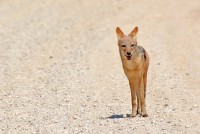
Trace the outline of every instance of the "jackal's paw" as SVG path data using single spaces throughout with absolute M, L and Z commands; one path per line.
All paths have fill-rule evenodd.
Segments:
M 131 116 L 132 117 L 136 117 L 136 113 L 132 113 Z
M 137 109 L 137 114 L 140 114 L 141 116 L 141 109 Z
M 148 114 L 146 113 L 142 113 L 141 116 L 144 117 L 148 117 Z

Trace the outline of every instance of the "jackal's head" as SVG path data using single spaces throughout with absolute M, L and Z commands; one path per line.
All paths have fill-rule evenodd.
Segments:
M 132 32 L 128 35 L 125 35 L 118 26 L 116 29 L 116 31 L 118 38 L 118 43 L 120 54 L 123 57 L 121 58 L 126 58 L 127 60 L 131 60 L 132 56 L 136 49 L 137 43 L 137 41 L 136 36 L 138 31 L 138 27 L 135 27 Z

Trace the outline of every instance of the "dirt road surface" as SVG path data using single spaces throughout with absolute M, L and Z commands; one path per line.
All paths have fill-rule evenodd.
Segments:
M 13 134 L 17 133 L 22 134 L 34 133 L 45 134 L 104 134 L 159 134 L 163 133 L 170 134 L 200 134 L 200 37 L 200 1 L 196 0 L 186 1 L 162 0 L 143 0 L 139 1 L 127 0 L 102 0 L 98 1 L 94 0 L 16 0 L 0 0 L 0 69 L 1 73 L 0 78 L 0 134 Z M 147 99 L 147 111 L 150 117 L 144 118 L 138 116 L 134 118 L 127 118 L 126 115 L 131 113 L 131 97 L 128 82 L 123 72 L 118 50 L 117 41 L 115 30 L 118 25 L 127 35 L 135 26 L 139 26 L 138 41 L 139 45 L 143 46 L 148 52 L 150 56 L 150 66 L 148 76 Z

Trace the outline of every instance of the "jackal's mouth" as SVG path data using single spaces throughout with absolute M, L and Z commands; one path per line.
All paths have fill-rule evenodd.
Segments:
M 125 55 L 127 59 L 127 60 L 131 60 L 132 55 L 126 56 L 128 55 Z

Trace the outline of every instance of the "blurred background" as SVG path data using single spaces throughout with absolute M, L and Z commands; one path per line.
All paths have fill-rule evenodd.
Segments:
M 1 73 L 0 78 L 0 133 L 39 133 L 43 134 L 52 133 L 64 133 L 68 134 L 77 133 L 155 133 L 200 133 L 200 108 L 199 104 L 200 100 L 200 93 L 199 89 L 200 79 L 200 64 L 199 60 L 200 54 L 200 24 L 200 1 L 196 0 L 185 1 L 144 0 L 139 1 L 133 0 L 65 0 L 0 0 L 0 69 Z M 148 118 L 142 118 L 138 117 L 131 119 L 124 116 L 131 113 L 131 98 L 128 82 L 123 72 L 117 44 L 117 37 L 114 29 L 118 26 L 127 34 L 132 31 L 135 26 L 139 26 L 138 40 L 138 44 L 144 47 L 150 56 L 150 66 L 148 75 L 147 98 L 146 97 Z

